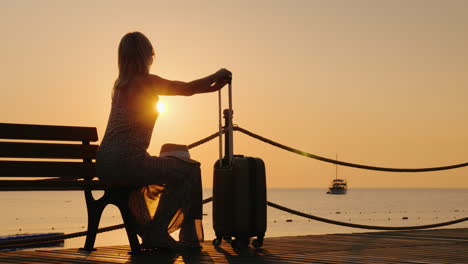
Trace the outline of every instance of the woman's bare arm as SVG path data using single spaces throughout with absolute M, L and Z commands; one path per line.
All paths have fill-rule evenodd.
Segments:
M 164 96 L 167 95 L 175 95 L 190 96 L 196 94 L 213 92 L 218 90 L 227 84 L 231 74 L 228 70 L 223 69 L 215 73 L 206 77 L 189 82 L 175 81 L 167 80 L 159 76 L 150 74 L 147 79 L 147 83 L 155 93 L 155 94 Z

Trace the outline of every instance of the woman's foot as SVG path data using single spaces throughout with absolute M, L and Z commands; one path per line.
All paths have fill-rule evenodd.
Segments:
M 186 221 L 182 224 L 181 229 L 179 235 L 179 241 L 183 242 L 184 244 L 191 245 L 200 245 L 200 242 L 203 242 L 204 239 L 203 228 L 202 224 L 201 219 L 193 219 L 190 221 Z
M 141 245 L 141 248 L 145 250 L 153 250 L 157 249 L 162 250 L 176 250 L 181 248 L 182 246 L 169 235 L 167 234 L 168 235 L 157 236 L 153 235 L 148 237 L 143 237 L 143 241 Z

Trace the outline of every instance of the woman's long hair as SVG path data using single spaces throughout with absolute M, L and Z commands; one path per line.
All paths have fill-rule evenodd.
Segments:
M 135 76 L 149 74 L 149 68 L 152 62 L 154 53 L 153 47 L 147 37 L 143 34 L 139 32 L 131 32 L 124 35 L 120 42 L 118 50 L 118 62 L 119 74 L 114 84 L 113 91 L 113 97 L 121 93 L 128 97 L 129 93 L 128 88 L 129 83 Z

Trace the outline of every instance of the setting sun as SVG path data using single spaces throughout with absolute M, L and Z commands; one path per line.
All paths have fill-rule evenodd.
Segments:
M 156 111 L 161 114 L 162 113 L 166 112 L 166 106 L 162 101 L 158 101 L 156 105 L 155 106 Z

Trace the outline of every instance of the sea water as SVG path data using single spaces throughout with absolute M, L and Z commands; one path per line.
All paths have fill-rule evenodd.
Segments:
M 326 189 L 269 189 L 267 195 L 269 201 L 306 213 L 334 220 L 359 224 L 383 226 L 405 226 L 422 225 L 448 221 L 468 216 L 468 189 L 350 189 L 346 195 L 334 195 L 326 194 Z M 85 199 L 82 191 L 63 191 L 41 192 L 28 191 L 30 192 L 0 192 L 1 205 L 0 236 L 31 233 L 62 232 L 66 234 L 86 230 L 87 218 Z M 319 234 L 367 232 L 368 230 L 338 226 L 307 219 L 268 207 L 268 224 L 266 237 L 291 236 Z M 128 244 L 124 229 L 98 234 L 95 246 L 122 245 Z M 122 220 L 117 208 L 111 205 L 105 209 L 101 219 L 100 227 L 121 224 Z M 204 223 L 205 237 L 208 241 L 214 238 L 214 232 L 212 228 L 212 208 L 211 203 L 204 205 Z M 84 237 L 65 240 L 64 247 L 69 248 L 81 247 L 84 243 Z M 452 228 L 468 227 L 468 221 L 450 226 Z M 204 198 L 210 197 L 213 189 L 204 189 Z M 95 192 L 96 198 L 103 192 Z

